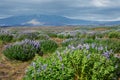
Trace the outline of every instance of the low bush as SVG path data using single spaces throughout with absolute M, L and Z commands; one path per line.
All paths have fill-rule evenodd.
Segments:
M 64 38 L 69 39 L 67 38 L 72 38 L 74 37 L 69 34 L 63 35 L 65 34 L 60 34 L 56 36 L 59 38 L 64 39 Z
M 13 35 L 9 34 L 0 34 L 0 40 L 2 40 L 4 42 L 8 42 L 12 41 L 13 37 Z
M 32 33 L 34 32 L 29 32 L 31 33 L 20 33 L 16 34 L 15 40 L 19 41 L 27 39 L 34 40 L 38 39 L 38 33 L 36 32 Z
M 89 50 L 85 49 L 78 49 L 70 50 L 68 49 L 60 53 L 58 51 L 57 54 L 53 54 L 52 57 L 48 58 L 49 59 L 44 59 L 40 57 L 31 64 L 27 70 L 26 74 L 24 78 L 24 80 L 43 80 L 110 80 L 114 79 L 117 80 L 119 71 L 120 71 L 119 66 L 120 66 L 118 61 L 117 58 L 114 57 L 112 53 L 107 52 L 103 53 L 96 53 L 93 51 L 94 52 L 89 52 Z
M 39 34 L 38 37 L 39 40 L 48 40 L 49 38 L 49 36 L 44 34 Z
M 53 32 L 54 33 L 50 32 L 46 32 L 49 37 L 57 37 L 57 34 Z
M 116 38 L 120 39 L 120 32 L 114 31 L 113 31 L 109 33 L 108 36 L 110 38 Z
M 41 43 L 41 50 L 45 53 L 49 53 L 53 52 L 58 48 L 58 44 L 54 41 L 50 40 L 43 40 L 39 43 Z
M 6 57 L 10 59 L 17 60 L 26 61 L 33 58 L 35 55 L 35 53 L 39 53 L 40 51 L 40 44 L 38 42 L 30 40 L 25 40 L 21 42 L 17 42 L 13 44 L 9 45 L 7 45 L 4 51 L 3 52 L 3 53 Z
M 120 41 L 119 40 L 111 39 L 94 39 L 88 38 L 90 39 L 86 38 L 81 38 L 83 39 L 75 38 L 70 38 L 72 39 L 67 39 L 65 40 L 61 43 L 63 47 L 65 47 L 72 44 L 72 45 L 81 44 L 87 44 L 85 43 L 91 44 L 95 43 L 97 45 L 101 45 L 105 47 L 107 47 L 108 50 L 111 50 L 112 49 L 114 53 L 120 53 L 120 46 L 119 48 L 120 44 Z
M 65 47 L 72 44 L 77 44 L 81 42 L 81 39 L 77 38 L 69 38 L 71 39 L 66 39 L 60 44 L 64 47 Z
M 53 56 L 55 57 L 49 57 L 51 58 L 44 59 L 40 57 L 36 58 L 38 59 L 34 61 L 29 67 L 29 69 L 27 69 L 27 72 L 23 80 L 73 80 L 74 76 L 74 72 L 73 69 L 70 69 L 65 66 L 66 65 L 69 66 L 70 66 L 69 64 L 67 65 L 67 63 L 65 62 L 66 64 L 61 64 L 63 63 L 59 60 L 60 59 L 56 57 L 58 56 Z
M 90 39 L 103 38 L 104 36 L 104 34 L 102 33 L 90 33 L 92 34 L 88 34 L 85 36 L 89 39 Z

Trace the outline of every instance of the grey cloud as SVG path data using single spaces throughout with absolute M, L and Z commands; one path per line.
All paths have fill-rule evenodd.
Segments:
M 50 14 L 55 15 L 66 16 L 72 18 L 82 19 L 89 20 L 118 20 L 120 16 L 120 0 L 113 0 L 115 1 L 111 0 L 0 0 L 0 18 L 5 16 L 7 17 L 13 15 L 13 16 L 15 15 L 32 14 Z

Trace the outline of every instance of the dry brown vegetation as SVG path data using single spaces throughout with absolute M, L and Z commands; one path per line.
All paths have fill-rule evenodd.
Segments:
M 108 28 L 94 28 L 91 30 L 100 31 L 111 30 Z
M 65 31 L 71 31 L 76 29 L 76 27 L 66 27 L 68 26 L 64 27 L 58 27 L 60 26 L 56 27 L 52 27 L 51 26 L 47 27 L 16 27 L 18 28 L 14 27 L 6 28 L 7 30 L 16 31 L 27 31 L 27 30 L 35 32 L 33 31 L 58 31 L 56 32 L 60 31 L 58 32 Z
M 4 45 L 0 45 L 0 80 L 22 80 L 23 76 L 25 75 L 25 71 L 26 69 L 30 64 L 32 60 L 27 62 L 15 61 L 9 60 L 6 58 L 5 57 L 2 53 Z M 6 28 L 6 30 L 17 31 L 33 31 L 31 32 L 40 31 L 42 30 L 43 31 L 70 31 L 75 29 L 72 27 L 21 27 L 23 28 L 19 27 L 15 28 L 16 27 L 9 27 L 11 28 Z M 52 40 L 55 40 L 58 44 L 64 40 L 62 39 L 56 38 L 52 38 Z M 42 57 L 46 58 L 50 55 L 45 55 Z
M 2 53 L 4 45 L 0 45 L 0 80 L 22 80 L 23 76 L 24 78 L 25 72 L 25 71 L 30 64 L 31 64 L 32 60 L 25 62 L 18 61 L 14 61 L 6 59 L 4 55 Z M 64 31 L 71 31 L 76 29 L 78 27 L 21 27 L 23 28 L 19 27 L 15 28 L 16 27 L 12 27 L 10 28 L 6 28 L 6 30 L 17 31 L 30 31 L 34 32 L 39 31 L 46 31 L 44 32 L 51 31 L 55 31 L 59 32 Z M 60 47 L 60 43 L 65 39 L 55 38 L 50 38 L 55 41 L 59 44 Z M 92 30 L 100 31 L 109 30 L 109 28 L 92 28 Z M 50 54 L 46 54 L 42 57 L 46 58 L 50 56 Z M 117 55 L 118 56 L 120 56 L 119 52 Z M 77 80 L 77 78 L 74 79 Z
M 25 71 L 27 67 L 31 62 L 31 61 L 26 62 L 14 61 L 13 61 L 6 59 L 4 55 L 2 54 L 3 48 L 2 47 L 4 46 L 1 46 L 0 49 L 0 80 L 22 80 L 23 77 L 25 73 Z

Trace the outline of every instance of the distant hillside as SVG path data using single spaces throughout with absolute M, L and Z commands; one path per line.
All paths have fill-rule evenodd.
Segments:
M 102 22 L 98 21 L 89 21 L 85 20 L 71 19 L 61 16 L 51 15 L 23 15 L 19 16 L 13 16 L 8 18 L 0 19 L 0 26 L 58 26 L 73 25 L 116 25 L 120 24 L 120 21 L 111 21 L 107 22 L 101 21 Z

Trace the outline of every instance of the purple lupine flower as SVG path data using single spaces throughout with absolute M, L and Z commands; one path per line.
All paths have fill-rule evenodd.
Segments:
M 66 49 L 62 52 L 65 54 L 66 54 L 68 50 L 67 51 L 67 46 Z
M 46 70 L 47 66 L 47 64 L 45 64 L 42 66 L 42 70 Z
M 59 55 L 59 60 L 62 61 L 62 57 L 60 56 Z
M 91 45 L 93 49 L 95 48 L 95 44 L 93 44 Z
M 29 44 L 33 46 L 34 48 L 39 49 L 40 47 L 40 42 L 27 39 L 24 39 L 26 40 L 22 40 L 21 42 L 17 42 L 14 44 L 22 45 Z
M 5 45 L 5 49 L 9 48 L 13 45 L 10 44 L 9 45 Z
M 10 32 L 6 30 L 0 30 L 0 34 L 10 34 Z
M 77 49 L 83 49 L 83 47 L 80 43 L 77 47 Z
M 86 43 L 85 47 L 87 50 L 91 47 L 87 44 Z
M 102 51 L 103 49 L 103 47 L 101 46 L 97 48 L 99 49 L 98 50 Z
M 67 47 L 73 50 L 77 49 L 73 46 L 71 45 L 70 45 Z
M 41 71 L 40 67 L 37 71 L 37 73 L 40 73 Z
M 103 56 L 105 56 L 107 58 L 111 57 L 110 56 L 110 55 L 109 51 L 105 52 L 104 51 Z
M 60 52 L 57 51 L 56 53 L 60 61 L 62 61 L 62 57 L 60 56 Z

